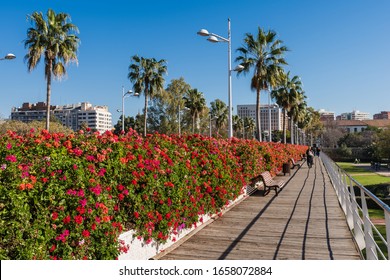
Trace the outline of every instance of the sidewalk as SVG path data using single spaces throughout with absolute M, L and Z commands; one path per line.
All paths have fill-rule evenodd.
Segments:
M 325 260 L 342 259 L 349 260 L 360 259 L 360 255 L 356 248 L 353 238 L 348 228 L 344 214 L 339 205 L 335 192 L 320 158 L 315 157 L 315 165 L 309 169 L 305 163 L 289 175 L 278 177 L 288 182 L 276 197 L 272 190 L 267 196 L 263 196 L 262 191 L 258 191 L 244 200 L 222 216 L 182 242 L 176 244 L 155 257 L 155 259 L 171 260 L 180 259 L 189 260 L 206 259 L 215 260 L 232 259 L 243 260 L 247 259 L 258 260 L 279 260 L 283 259 L 296 260 Z

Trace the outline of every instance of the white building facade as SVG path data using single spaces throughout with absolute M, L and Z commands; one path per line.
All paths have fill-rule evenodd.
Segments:
M 341 114 L 339 120 L 369 120 L 370 118 L 370 114 L 368 113 L 362 112 L 355 110 L 351 112 L 343 113 Z
M 77 104 L 56 106 L 51 106 L 51 112 L 63 125 L 76 131 L 80 129 L 83 125 L 89 128 L 94 129 L 102 133 L 112 129 L 112 116 L 107 106 L 94 106 L 90 103 L 85 102 Z M 12 108 L 11 113 L 11 119 L 26 122 L 30 122 L 35 120 L 39 121 L 46 118 L 46 103 L 40 102 L 36 104 L 24 103 L 22 107 L 18 108 Z
M 283 115 L 281 110 L 277 104 L 272 104 L 270 105 L 264 104 L 260 106 L 260 113 L 261 131 L 269 131 L 269 117 L 271 114 L 271 131 L 278 131 L 283 130 Z M 237 105 L 237 115 L 241 118 L 249 117 L 256 121 L 256 105 L 251 104 L 249 105 Z

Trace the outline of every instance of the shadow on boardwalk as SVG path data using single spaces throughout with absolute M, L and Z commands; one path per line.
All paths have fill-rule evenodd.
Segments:
M 277 197 L 272 191 L 265 197 L 260 190 L 245 199 L 222 216 L 206 226 L 185 240 L 180 242 L 158 255 L 155 259 L 172 260 L 176 259 L 189 260 L 199 260 L 203 259 L 218 260 L 230 259 L 243 260 L 248 259 L 252 260 L 259 259 L 269 260 L 286 259 L 298 260 L 313 259 L 323 260 L 344 259 L 351 260 L 360 258 L 351 234 L 348 228 L 345 217 L 339 205 L 337 198 L 326 171 L 320 159 L 316 157 L 314 166 L 309 169 L 305 164 L 300 166 L 297 171 L 289 176 L 283 176 L 283 180 L 288 181 Z

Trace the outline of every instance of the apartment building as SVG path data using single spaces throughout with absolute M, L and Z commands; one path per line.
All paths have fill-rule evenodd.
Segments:
M 279 130 L 277 131 L 283 130 L 283 115 L 280 108 L 277 104 L 270 104 L 272 105 L 264 104 L 260 105 L 260 113 L 261 131 L 269 131 L 269 116 L 271 112 L 271 131 Z M 256 121 L 256 105 L 251 104 L 249 105 L 237 105 L 237 115 L 241 118 L 250 117 Z
M 364 120 L 368 120 L 370 119 L 370 115 L 369 113 L 361 112 L 357 110 L 353 110 L 355 111 L 344 113 L 343 113 L 339 116 L 337 116 L 336 120 L 359 120 L 363 121 Z
M 51 114 L 61 121 L 62 124 L 74 130 L 79 130 L 84 125 L 92 129 L 95 129 L 101 133 L 112 129 L 112 117 L 107 106 L 93 106 L 91 103 L 83 102 L 78 104 L 50 106 Z M 30 122 L 36 120 L 42 120 L 46 118 L 46 111 L 47 105 L 43 102 L 39 102 L 35 104 L 23 103 L 22 107 L 16 108 L 12 108 L 11 113 L 11 119 L 26 122 Z
M 375 120 L 384 119 L 390 119 L 390 111 L 380 111 L 382 112 L 373 115 L 373 119 Z

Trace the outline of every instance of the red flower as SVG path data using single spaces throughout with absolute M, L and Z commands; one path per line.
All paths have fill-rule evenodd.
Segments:
M 52 246 L 49 251 L 52 252 L 56 249 L 56 245 L 52 245 Z
M 71 219 L 71 218 L 69 215 L 67 216 L 63 219 L 63 223 L 66 224 L 70 223 Z
M 82 234 L 84 237 L 89 237 L 90 236 L 90 232 L 88 230 L 84 230 L 83 229 Z
M 137 220 L 139 217 L 139 213 L 138 212 L 134 212 L 134 215 Z
M 77 215 L 77 217 L 76 215 L 74 219 L 77 224 L 81 224 L 83 222 L 83 218 L 81 216 Z
M 58 213 L 57 212 L 53 212 L 52 215 L 52 220 L 55 221 L 58 217 Z

